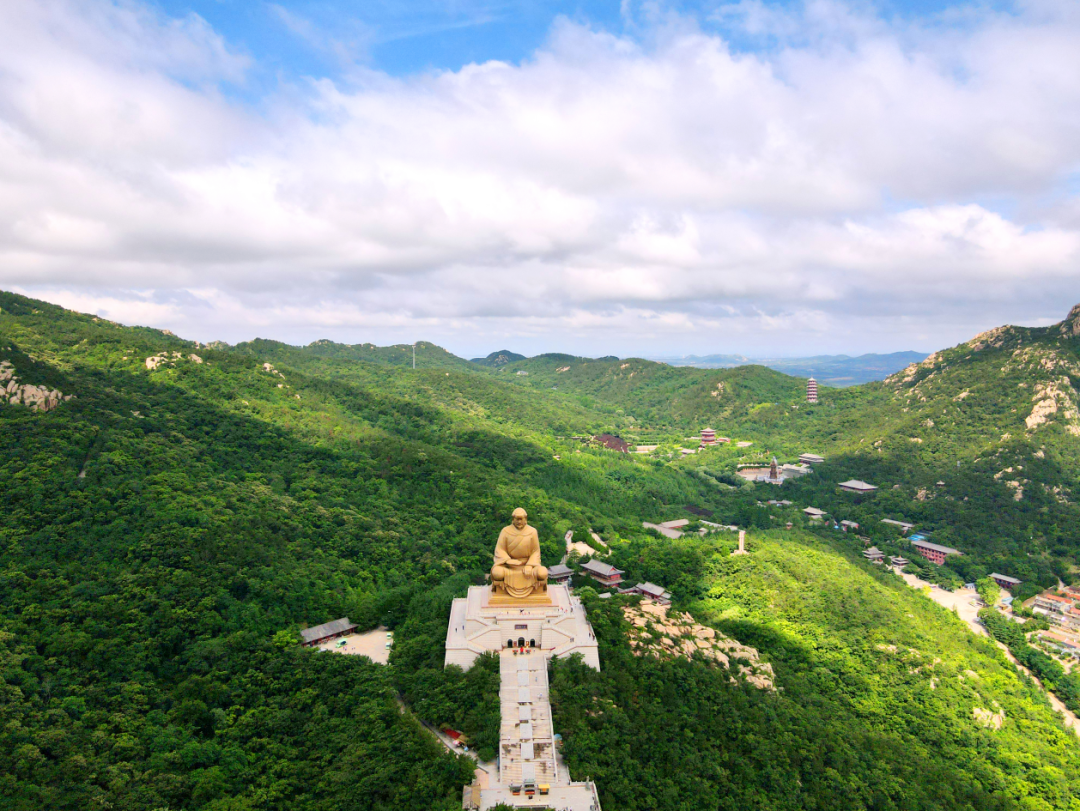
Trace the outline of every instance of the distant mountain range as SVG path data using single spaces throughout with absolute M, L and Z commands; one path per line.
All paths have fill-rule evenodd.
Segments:
M 685 366 L 707 369 L 731 368 L 749 365 L 760 365 L 797 377 L 814 377 L 823 384 L 834 387 L 843 387 L 881 380 L 913 363 L 920 363 L 928 354 L 911 351 L 904 351 L 887 354 L 866 354 L 855 357 L 844 355 L 826 355 L 798 358 L 749 358 L 739 355 L 719 355 L 671 357 L 654 357 L 649 359 L 673 366 Z
M 866 354 L 855 357 L 844 355 L 826 355 L 798 358 L 750 358 L 740 355 L 720 355 L 669 357 L 653 357 L 648 359 L 670 366 L 709 369 L 722 369 L 753 365 L 764 366 L 794 377 L 814 377 L 825 386 L 844 387 L 880 380 L 926 358 L 927 354 L 911 351 L 886 354 Z M 495 369 L 529 359 L 523 355 L 505 349 L 490 353 L 487 357 L 471 359 L 471 363 Z M 580 360 L 570 355 L 544 354 L 532 359 L 569 360 Z M 614 356 L 595 360 L 617 360 Z

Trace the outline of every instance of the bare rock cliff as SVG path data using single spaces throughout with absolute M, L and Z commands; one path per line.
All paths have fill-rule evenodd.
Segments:
M 1080 303 L 1073 307 L 1065 320 L 1061 325 L 1061 330 L 1063 334 L 1069 337 L 1080 337 Z

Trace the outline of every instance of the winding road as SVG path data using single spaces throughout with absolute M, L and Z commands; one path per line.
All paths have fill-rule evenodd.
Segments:
M 912 574 L 894 569 L 904 580 L 910 586 L 917 589 L 929 588 L 928 596 L 940 605 L 956 613 L 974 633 L 984 636 L 990 635 L 978 620 L 979 607 L 972 605 L 972 601 L 977 600 L 979 595 L 972 589 L 959 589 L 953 593 L 937 587 Z M 1053 693 L 1045 689 L 1040 680 L 1018 661 L 1005 644 L 993 639 L 996 645 L 1002 650 L 1008 660 L 1019 670 L 1026 674 L 1046 695 L 1053 709 L 1062 715 L 1065 724 L 1080 737 L 1080 719 Z

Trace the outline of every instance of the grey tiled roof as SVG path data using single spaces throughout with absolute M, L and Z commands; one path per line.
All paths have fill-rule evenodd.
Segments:
M 879 489 L 875 486 L 860 480 L 848 480 L 837 485 L 842 488 L 847 488 L 861 490 L 874 490 Z
M 668 594 L 664 588 L 650 582 L 645 582 L 637 584 L 636 588 L 645 593 L 655 597 L 663 597 Z
M 582 568 L 592 573 L 607 577 L 617 574 L 623 574 L 623 571 L 616 568 L 608 564 L 593 560 L 582 565 Z
M 351 623 L 347 616 L 333 621 L 309 628 L 301 630 L 301 635 L 305 643 L 309 643 L 323 638 L 354 629 L 356 625 Z

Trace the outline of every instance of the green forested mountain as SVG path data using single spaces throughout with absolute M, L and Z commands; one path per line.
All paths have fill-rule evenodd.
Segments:
M 793 402 L 805 395 L 805 382 L 759 366 L 750 366 L 721 370 L 702 370 L 668 365 L 640 359 L 592 359 L 561 355 L 543 355 L 506 365 L 500 373 L 517 385 L 539 390 L 558 391 L 584 406 L 606 414 L 611 426 L 632 435 L 680 437 L 687 432 L 696 433 L 707 424 L 719 425 L 748 418 L 759 409 L 774 402 Z
M 374 364 L 404 367 L 412 367 L 414 360 L 419 368 L 472 369 L 470 363 L 431 343 L 420 341 L 414 345 L 404 344 L 381 347 L 369 343 L 353 345 L 341 344 L 324 339 L 313 342 L 302 349 L 306 355 L 349 362 L 361 361 Z M 255 355 L 260 355 L 292 347 L 274 341 L 258 339 L 235 346 L 234 351 Z
M 440 667 L 449 601 L 486 572 L 495 538 L 514 506 L 525 505 L 540 533 L 546 562 L 559 559 L 564 532 L 598 531 L 629 578 L 665 581 L 696 616 L 759 648 L 776 669 L 780 693 L 756 694 L 700 661 L 654 667 L 628 658 L 615 607 L 589 603 L 603 647 L 599 677 L 555 668 L 557 715 L 572 766 L 599 779 L 606 808 L 1014 808 L 1075 808 L 1080 799 L 1080 748 L 1048 710 L 1041 694 L 924 598 L 863 565 L 832 529 L 803 530 L 797 513 L 758 507 L 763 494 L 819 500 L 873 522 L 882 514 L 915 519 L 956 540 L 975 562 L 1028 562 L 1035 578 L 1070 577 L 1077 552 L 1074 506 L 1076 317 L 1054 330 L 1004 330 L 934 357 L 883 384 L 825 392 L 815 408 L 801 402 L 805 382 L 763 368 L 705 371 L 634 361 L 540 358 L 484 369 L 427 344 L 390 348 L 315 343 L 301 349 L 270 341 L 207 347 L 152 329 L 127 327 L 0 292 L 0 368 L 7 402 L 0 405 L 0 793 L 2 808 L 230 809 L 455 808 L 472 766 L 445 753 L 416 720 L 462 726 L 484 748 L 497 736 L 496 673 L 485 663 L 466 674 Z M 367 628 L 382 622 L 397 630 L 390 667 L 298 648 L 296 629 L 345 615 Z M 640 521 L 694 515 L 687 508 L 750 527 L 762 553 L 733 568 L 722 541 L 674 544 L 649 538 Z M 814 476 L 764 492 L 731 478 L 739 460 L 806 450 L 824 452 L 830 460 Z M 755 444 L 679 458 L 663 450 L 707 424 Z M 654 455 L 617 454 L 573 438 L 605 432 L 658 436 L 666 444 Z M 853 474 L 883 485 L 877 497 L 853 504 L 833 486 Z M 970 715 L 974 705 L 1005 708 L 1002 730 L 985 730 Z M 875 654 L 878 642 L 919 649 L 919 662 Z M 709 772 L 681 769 L 691 745 L 709 754 Z M 941 658 L 941 681 L 930 686 L 922 659 Z M 639 723 L 656 713 L 663 727 L 646 738 Z M 957 778 L 931 805 L 933 780 Z M 792 533 L 763 531 L 790 517 L 799 525 Z M 622 775 L 614 767 L 619 752 L 631 763 Z M 916 751 L 923 769 L 902 761 Z
M 1080 382 L 1080 306 L 1058 325 L 1035 329 L 1002 326 L 959 346 L 939 352 L 879 383 L 841 389 L 822 387 L 817 405 L 805 403 L 805 382 L 761 367 L 709 370 L 674 368 L 641 360 L 531 359 L 507 366 L 507 372 L 528 371 L 508 379 L 518 387 L 559 391 L 572 401 L 607 413 L 613 430 L 632 442 L 658 442 L 693 447 L 692 437 L 707 425 L 725 436 L 754 443 L 749 447 L 721 446 L 674 463 L 720 482 L 739 483 L 730 477 L 737 464 L 768 463 L 772 455 L 789 462 L 806 450 L 825 455 L 829 462 L 816 468 L 816 474 L 778 487 L 772 495 L 828 510 L 836 517 L 859 521 L 875 541 L 891 539 L 881 517 L 909 521 L 934 534 L 937 541 L 967 553 L 954 564 L 960 576 L 972 579 L 1009 566 L 1017 577 L 1047 585 L 1073 574 L 1080 556 L 1080 512 L 1074 495 L 1080 488 L 1080 414 L 1077 407 Z M 836 484 L 856 477 L 881 488 L 871 499 L 837 491 Z
M 481 366 L 498 367 L 502 367 L 509 363 L 525 359 L 525 356 L 506 350 L 501 350 L 491 353 L 483 358 L 475 358 L 470 361 Z

